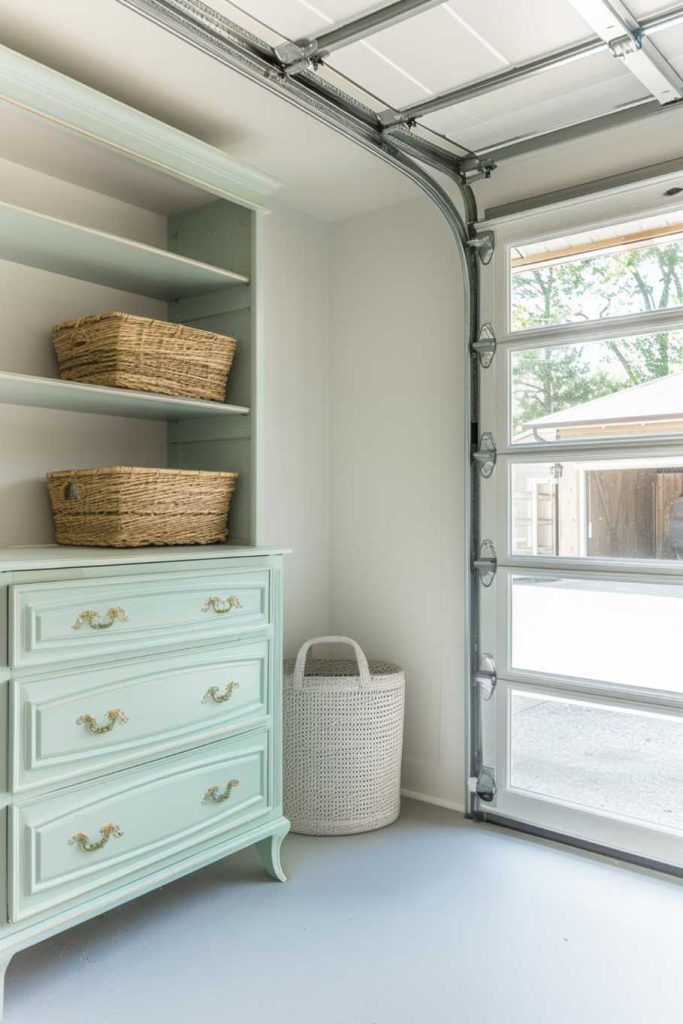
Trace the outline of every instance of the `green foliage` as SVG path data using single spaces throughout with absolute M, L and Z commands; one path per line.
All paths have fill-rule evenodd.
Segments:
M 672 242 L 587 257 L 514 272 L 512 278 L 512 324 L 515 331 L 539 327 L 638 314 L 683 305 L 683 244 Z M 526 422 L 599 397 L 683 370 L 683 337 L 679 332 L 660 332 L 647 335 L 547 349 L 529 350 L 518 355 L 513 362 L 513 375 L 515 432 L 520 431 Z

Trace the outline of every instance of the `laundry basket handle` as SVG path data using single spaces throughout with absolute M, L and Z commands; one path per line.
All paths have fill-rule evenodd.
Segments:
M 351 638 L 339 636 L 324 636 L 311 639 L 303 643 L 296 657 L 292 681 L 293 689 L 302 689 L 305 673 L 306 661 L 309 650 L 315 645 L 324 644 L 344 644 L 352 647 L 355 653 L 358 665 L 360 681 L 360 688 L 369 687 L 371 683 L 370 671 L 367 659 L 359 644 Z

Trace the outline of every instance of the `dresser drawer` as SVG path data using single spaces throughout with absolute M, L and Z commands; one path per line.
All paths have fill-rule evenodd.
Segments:
M 236 568 L 197 572 L 123 576 L 103 579 L 20 584 L 10 587 L 10 663 L 12 668 L 37 667 L 76 660 L 95 659 L 190 642 L 219 640 L 223 636 L 262 628 L 271 621 L 269 574 L 267 569 L 241 569 Z
M 119 663 L 104 669 L 81 669 L 57 676 L 12 680 L 10 725 L 12 791 L 18 792 L 35 786 L 57 785 L 159 756 L 192 745 L 205 744 L 228 732 L 253 727 L 270 711 L 271 645 L 269 638 L 198 649 L 191 653 Z
M 47 912 L 71 902 L 80 902 L 93 893 L 110 890 L 222 841 L 227 835 L 268 813 L 270 800 L 268 733 L 262 732 L 216 743 L 195 752 L 155 762 L 153 766 L 123 772 L 97 783 L 90 783 L 36 800 L 15 803 L 10 809 L 9 909 L 12 922 Z

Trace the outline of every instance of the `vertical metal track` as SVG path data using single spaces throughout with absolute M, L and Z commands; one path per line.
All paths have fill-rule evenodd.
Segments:
M 479 597 L 479 578 L 473 567 L 479 551 L 480 539 L 480 495 L 481 477 L 473 453 L 479 449 L 480 429 L 480 361 L 473 348 L 479 334 L 481 315 L 480 261 L 476 249 L 470 247 L 467 251 L 467 273 L 469 296 L 468 332 L 466 357 L 468 370 L 466 424 L 466 478 L 468 482 L 467 505 L 467 542 L 468 592 L 466 602 L 465 634 L 467 641 L 465 684 L 466 755 L 465 774 L 465 813 L 471 818 L 476 810 L 476 796 L 470 791 L 468 780 L 477 775 L 483 763 L 479 694 L 474 682 L 474 674 L 479 662 L 480 632 Z M 466 217 L 469 235 L 474 236 L 477 217 L 476 200 L 470 186 L 465 184 L 463 191 L 466 207 Z
M 466 529 L 465 548 L 468 570 L 468 581 L 465 608 L 466 647 L 464 669 L 466 733 L 466 779 L 475 774 L 481 757 L 478 701 L 473 698 L 473 669 L 477 663 L 479 618 L 478 581 L 471 568 L 479 546 L 479 474 L 471 456 L 479 443 L 479 361 L 471 349 L 479 332 L 480 266 L 477 250 L 467 244 L 474 237 L 477 214 L 476 199 L 462 172 L 462 161 L 447 151 L 440 153 L 433 146 L 420 148 L 420 140 L 396 133 L 387 138 L 375 114 L 355 99 L 324 83 L 306 70 L 298 75 L 286 75 L 273 48 L 197 0 L 117 0 L 122 4 L 157 24 L 215 60 L 261 85 L 373 154 L 413 181 L 438 206 L 453 235 L 464 280 L 464 323 L 466 344 L 467 380 L 463 414 L 464 424 Z M 420 160 L 447 175 L 457 188 L 464 207 L 464 218 L 444 188 L 415 160 Z M 467 815 L 473 812 L 472 797 L 467 795 Z

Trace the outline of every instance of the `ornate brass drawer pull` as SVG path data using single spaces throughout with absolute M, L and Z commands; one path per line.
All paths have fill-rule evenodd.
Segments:
M 226 785 L 222 793 L 219 791 L 219 787 L 216 785 L 209 787 L 201 803 L 221 803 L 229 799 L 232 793 L 233 789 L 239 785 L 239 780 L 231 779 Z
M 207 598 L 202 607 L 202 612 L 213 611 L 218 614 L 226 614 L 235 609 L 240 609 L 243 607 L 241 599 L 234 594 L 223 600 L 218 597 L 214 596 Z
M 239 687 L 239 683 L 235 681 L 227 683 L 222 694 L 217 686 L 212 686 L 207 690 L 202 699 L 202 703 L 214 703 L 218 704 L 226 702 L 230 700 L 234 691 Z
M 76 719 L 76 725 L 85 725 L 88 731 L 93 734 L 101 734 L 110 732 L 117 723 L 125 724 L 129 721 L 124 712 L 120 709 L 112 709 L 107 712 L 106 717 L 108 720 L 107 724 L 102 725 L 98 725 L 95 717 L 89 714 L 83 714 Z
M 69 845 L 78 845 L 80 849 L 87 853 L 94 852 L 102 848 L 112 837 L 117 838 L 123 835 L 121 828 L 116 824 L 109 824 L 101 826 L 100 831 L 100 839 L 91 843 L 88 833 L 78 833 L 72 836 L 69 840 Z
M 79 630 L 87 626 L 91 628 L 100 630 L 110 628 L 116 621 L 125 622 L 129 621 L 128 616 L 123 608 L 119 607 L 113 607 L 108 609 L 105 620 L 101 619 L 100 613 L 91 609 L 86 610 L 80 613 L 72 627 L 75 630 Z

